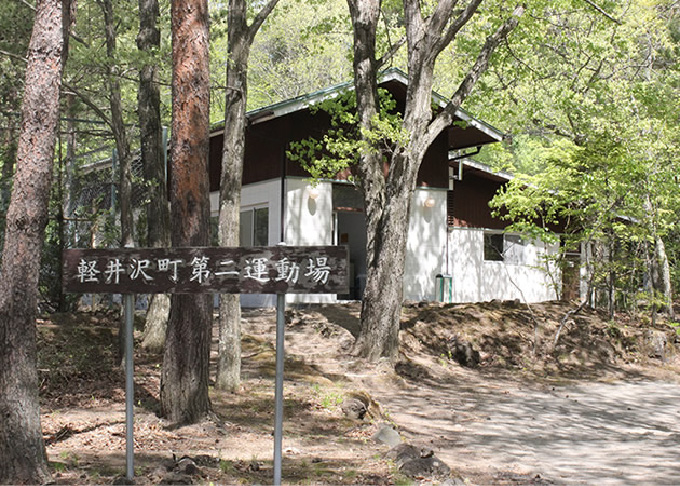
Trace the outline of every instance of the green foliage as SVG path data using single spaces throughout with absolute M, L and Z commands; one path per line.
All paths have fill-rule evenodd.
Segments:
M 378 148 L 385 155 L 408 143 L 408 133 L 404 130 L 401 114 L 396 111 L 396 102 L 387 90 L 379 89 L 380 109 L 379 113 L 373 120 L 372 129 L 361 136 L 356 113 L 356 95 L 354 91 L 346 91 L 335 97 L 326 99 L 311 107 L 312 114 L 326 114 L 329 119 L 330 129 L 320 138 L 310 138 L 292 142 L 287 153 L 289 160 L 300 163 L 303 168 L 309 172 L 313 181 L 325 178 L 333 179 L 340 173 L 358 163 L 362 155 Z
M 236 470 L 232 461 L 220 459 L 219 466 L 220 472 L 224 473 L 225 474 L 234 474 L 235 470 Z
M 680 322 L 670 322 L 668 325 L 673 329 L 675 330 L 677 336 L 680 337 Z
M 346 2 L 342 0 L 281 0 L 259 31 L 251 48 L 248 71 L 249 81 L 247 104 L 249 109 L 270 105 L 280 101 L 309 93 L 345 81 L 351 77 L 352 31 Z M 226 17 L 227 9 L 225 4 L 215 5 L 211 4 L 211 75 L 213 91 L 211 95 L 211 121 L 215 122 L 223 119 L 225 110 L 223 89 L 225 85 L 227 56 Z M 251 8 L 262 2 L 248 2 Z
M 679 282 L 677 224 L 680 208 L 677 187 L 679 126 L 677 121 L 679 76 L 677 25 L 680 11 L 667 0 L 639 0 L 622 4 L 614 2 L 599 2 L 606 15 L 577 1 L 561 0 L 554 2 L 535 2 L 510 39 L 503 55 L 498 56 L 485 79 L 483 90 L 469 100 L 477 114 L 513 133 L 513 142 L 483 154 L 486 163 L 520 174 L 494 202 L 494 208 L 504 208 L 515 229 L 543 235 L 560 220 L 567 222 L 564 248 L 588 242 L 602 247 L 593 257 L 594 285 L 614 286 L 623 295 L 633 296 L 642 283 L 636 275 L 649 266 L 657 239 L 664 239 L 676 288 Z
M 656 238 L 664 239 L 674 286 L 680 285 L 680 198 L 678 188 L 680 133 L 680 11 L 674 0 L 599 1 L 601 12 L 581 0 L 539 0 L 527 3 L 527 11 L 504 45 L 500 47 L 465 105 L 472 113 L 509 134 L 508 142 L 486 146 L 477 159 L 517 175 L 493 204 L 513 222 L 512 228 L 556 243 L 553 230 L 560 221 L 567 221 L 561 247 L 597 242 L 607 250 L 600 252 L 596 279 L 633 292 L 642 284 L 634 275 L 646 266 Z M 351 78 L 352 28 L 345 0 L 281 0 L 258 34 L 252 49 L 249 71 L 249 108 L 260 107 L 317 90 Z M 138 69 L 150 62 L 159 66 L 165 125 L 170 122 L 170 1 L 160 0 L 162 48 L 150 54 L 141 54 L 136 46 L 138 4 L 136 0 L 114 1 L 117 47 L 112 59 L 105 52 L 102 11 L 97 0 L 80 0 L 65 78 L 70 100 L 65 116 L 98 122 L 109 116 L 106 80 L 111 71 L 121 80 L 125 123 L 136 125 Z M 381 110 L 363 144 L 356 125 L 354 93 L 347 92 L 313 107 L 319 117 L 327 117 L 331 129 L 325 136 L 293 142 L 288 156 L 304 165 L 314 180 L 333 177 L 356 164 L 359 156 L 376 145 L 386 157 L 409 142 L 393 100 L 381 93 Z M 9 117 L 16 121 L 21 102 L 24 61 L 34 14 L 25 1 L 0 1 L 0 162 L 6 164 L 13 155 L 11 143 L 5 143 Z M 484 0 L 476 14 L 437 61 L 434 89 L 446 96 L 454 92 L 486 38 L 517 4 L 508 0 Z M 224 118 L 227 1 L 211 1 L 211 31 L 212 121 Z M 57 222 L 59 202 L 55 201 L 47 231 L 41 292 L 51 302 L 56 296 L 57 257 L 63 236 Z M 383 0 L 377 50 L 381 53 L 404 35 L 403 4 L 398 0 Z M 107 124 L 75 122 L 78 154 L 112 144 Z M 95 200 L 77 214 L 93 219 L 91 225 L 104 224 L 105 243 L 117 244 L 118 230 L 109 214 L 99 211 Z M 407 67 L 403 48 L 390 61 L 392 66 Z M 251 17 L 263 2 L 248 2 Z M 435 2 L 421 2 L 427 12 Z M 134 151 L 137 137 L 130 136 Z

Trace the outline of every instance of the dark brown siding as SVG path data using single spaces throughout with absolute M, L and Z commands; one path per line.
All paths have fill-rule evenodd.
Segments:
M 320 139 L 330 125 L 328 116 L 323 113 L 312 114 L 307 110 L 292 113 L 270 120 L 249 125 L 246 132 L 246 145 L 243 178 L 243 185 L 281 177 L 285 155 L 291 141 L 312 137 Z M 419 174 L 418 186 L 448 188 L 448 159 L 447 135 L 442 133 L 426 153 Z M 212 136 L 210 142 L 210 191 L 218 191 L 219 187 L 223 136 L 221 133 Z M 297 162 L 285 161 L 285 171 L 287 176 L 302 177 L 309 177 L 309 173 L 302 169 Z M 339 180 L 347 177 L 348 172 L 342 176 L 338 176 Z
M 454 190 L 449 192 L 449 225 L 457 227 L 463 227 L 497 229 L 504 229 L 509 223 L 498 218 L 492 217 L 488 203 L 503 184 L 474 174 L 466 173 L 461 181 L 454 181 Z
M 209 187 L 210 192 L 219 191 L 221 168 L 221 159 L 223 140 L 223 135 L 211 135 L 209 142 Z
M 419 174 L 418 186 L 442 188 L 448 188 L 448 156 L 447 137 L 446 133 L 442 133 L 428 149 L 423 159 Z

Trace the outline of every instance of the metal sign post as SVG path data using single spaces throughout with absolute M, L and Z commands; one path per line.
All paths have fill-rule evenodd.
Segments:
M 134 296 L 128 293 L 124 297 L 125 337 L 125 378 L 126 422 L 126 478 L 133 481 L 134 475 L 134 410 L 133 406 L 134 402 L 134 348 L 133 344 L 134 304 Z
M 126 346 L 126 478 L 132 480 L 134 475 L 133 409 L 134 399 L 133 356 L 133 294 L 174 293 L 179 294 L 208 293 L 244 293 L 277 294 L 274 465 L 274 484 L 281 484 L 283 401 L 284 338 L 285 322 L 285 294 L 345 294 L 349 293 L 349 249 L 344 246 L 318 246 L 300 247 L 280 245 L 273 247 L 203 247 L 169 248 L 71 249 L 64 251 L 64 291 L 75 293 L 104 293 L 125 294 L 124 303 Z
M 284 337 L 285 327 L 285 294 L 277 294 L 276 321 L 276 347 L 275 402 L 274 454 L 273 458 L 274 474 L 274 485 L 280 485 L 282 478 L 282 448 L 283 426 L 283 389 L 284 367 L 284 351 L 285 341 Z

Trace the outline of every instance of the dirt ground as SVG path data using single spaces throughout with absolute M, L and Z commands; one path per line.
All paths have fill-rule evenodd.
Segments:
M 553 341 L 561 319 L 571 307 L 557 302 L 524 306 L 512 301 L 457 305 L 413 304 L 404 307 L 401 333 L 402 353 L 395 370 L 388 363 L 368 364 L 350 353 L 359 325 L 359 304 L 353 303 L 295 309 L 287 311 L 284 418 L 283 482 L 291 484 L 568 484 L 651 482 L 662 485 L 664 479 L 677 477 L 680 404 L 678 329 L 660 321 L 653 328 L 644 317 L 621 315 L 611 322 L 599 312 L 585 310 L 565 322 L 556 347 Z M 210 391 L 216 419 L 189 426 L 176 427 L 157 417 L 161 357 L 137 351 L 135 366 L 135 484 L 266 484 L 272 482 L 274 349 L 275 311 L 251 310 L 243 313 L 243 387 L 237 395 Z M 39 323 L 39 351 L 43 429 L 55 484 L 111 484 L 125 471 L 124 382 L 116 357 L 117 317 L 111 312 L 45 316 Z M 432 452 L 452 469 L 447 476 L 407 476 L 386 446 L 373 438 L 385 423 L 395 428 L 404 442 Z M 341 408 L 355 398 L 370 405 L 364 420 L 347 418 Z M 192 469 L 184 469 L 183 457 L 192 458 Z M 635 462 L 644 449 L 648 460 Z

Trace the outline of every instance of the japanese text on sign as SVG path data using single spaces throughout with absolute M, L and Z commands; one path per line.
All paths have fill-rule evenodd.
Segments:
M 64 255 L 64 285 L 67 291 L 74 292 L 145 293 L 194 293 L 213 292 L 236 293 L 344 293 L 348 291 L 347 256 L 348 250 L 344 247 L 329 246 L 323 247 L 278 247 L 231 248 L 196 248 L 89 250 L 65 250 Z

